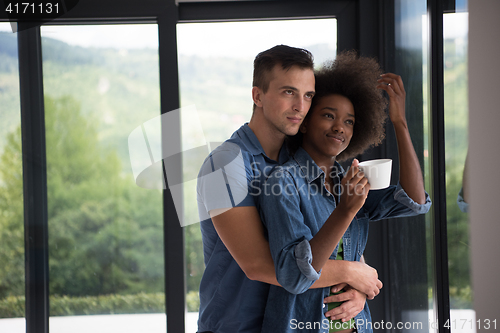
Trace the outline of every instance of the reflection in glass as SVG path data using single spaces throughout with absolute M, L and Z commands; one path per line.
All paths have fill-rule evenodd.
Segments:
M 133 48 L 140 36 L 135 30 L 146 31 L 158 40 L 156 25 L 116 25 L 112 26 L 42 26 L 42 38 L 48 185 L 50 322 L 51 332 L 75 332 L 75 327 L 88 332 L 106 332 L 110 327 L 119 332 L 162 332 L 166 330 L 164 280 L 162 191 L 142 189 L 135 184 L 128 153 L 128 135 L 143 123 L 160 114 L 159 98 L 158 45 L 153 48 Z M 130 44 L 115 44 L 125 35 Z M 68 33 L 73 35 L 70 45 L 64 41 Z M 110 41 L 109 30 L 113 31 L 115 38 Z
M 229 138 L 232 133 L 251 118 L 252 106 L 251 90 L 253 67 L 253 60 L 258 53 L 279 44 L 305 48 L 312 52 L 317 67 L 327 59 L 333 59 L 336 54 L 336 34 L 337 28 L 335 19 L 317 19 L 313 20 L 295 20 L 182 24 L 177 24 L 177 31 L 181 106 L 195 105 L 204 133 L 190 131 L 189 124 L 192 120 L 181 117 L 182 129 L 182 146 L 187 147 L 201 135 L 210 145 L 211 151 L 219 143 Z M 202 244 L 199 223 L 184 227 L 185 241 L 187 288 L 187 307 L 189 312 L 186 317 L 186 327 L 196 324 L 199 305 L 198 288 L 204 268 Z M 184 215 L 191 215 L 190 220 L 198 220 L 195 186 L 184 187 Z M 184 179 L 192 179 L 191 174 L 197 175 L 202 162 L 209 152 L 208 147 L 201 157 L 196 159 L 197 163 L 184 159 L 183 163 Z M 311 34 L 310 31 L 322 31 L 322 34 Z
M 423 168 L 425 187 L 433 200 L 431 188 L 431 169 L 429 159 L 430 154 L 429 97 L 428 93 L 430 77 L 428 73 L 429 56 L 428 51 L 429 41 L 427 37 L 427 1 L 397 0 L 395 4 L 395 45 L 396 51 L 394 67 L 394 71 L 402 77 L 405 83 L 406 99 L 406 113 L 409 129 L 417 155 Z M 431 211 L 425 215 L 407 219 L 391 225 L 390 234 L 390 255 L 396 265 L 390 268 L 391 274 L 391 282 L 398 286 L 391 295 L 392 321 L 415 322 L 421 323 L 421 330 L 413 331 L 432 331 L 434 313 L 432 301 L 434 274 L 433 260 L 434 254 L 432 247 L 432 206 Z M 408 330 L 395 330 L 402 333 Z
M 23 191 L 22 154 L 20 116 L 19 75 L 17 41 L 17 34 L 12 33 L 10 23 L 0 23 L 0 268 L 0 332 L 22 333 L 26 331 L 25 320 L 25 277 Z
M 462 320 L 474 321 L 475 315 L 472 309 L 472 294 L 470 276 L 469 249 L 469 231 L 467 186 L 463 178 L 468 148 L 468 80 L 467 73 L 468 13 L 451 13 L 444 15 L 443 37 L 444 41 L 444 86 L 446 173 L 446 200 L 448 240 L 449 274 L 451 320 Z M 452 327 L 452 332 L 459 332 L 456 327 Z

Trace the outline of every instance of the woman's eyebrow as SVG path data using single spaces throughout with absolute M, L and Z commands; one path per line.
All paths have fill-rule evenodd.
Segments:
M 338 109 L 336 108 L 328 107 L 324 107 L 320 110 L 324 110 L 326 109 L 332 111 L 338 111 Z M 353 118 L 355 118 L 355 115 L 353 114 L 348 113 L 347 115 Z

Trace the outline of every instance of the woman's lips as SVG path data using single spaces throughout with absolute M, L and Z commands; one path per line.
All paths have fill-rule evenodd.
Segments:
M 337 142 L 342 143 L 346 140 L 341 136 L 337 135 L 327 135 L 328 138 Z

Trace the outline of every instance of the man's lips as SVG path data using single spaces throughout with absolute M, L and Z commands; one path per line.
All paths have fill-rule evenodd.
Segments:
M 301 123 L 302 119 L 303 118 L 293 117 L 287 117 L 287 119 L 294 123 Z

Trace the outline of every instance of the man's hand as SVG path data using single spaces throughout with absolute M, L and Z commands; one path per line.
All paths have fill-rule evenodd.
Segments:
M 325 316 L 331 320 L 342 320 L 342 322 L 346 322 L 353 318 L 359 313 L 363 310 L 366 300 L 366 295 L 363 293 L 349 286 L 345 288 L 346 291 L 340 294 L 336 295 L 329 296 L 324 299 L 324 303 L 339 302 L 344 302 L 339 306 L 325 313 Z
M 341 290 L 348 285 L 355 289 L 356 289 L 365 294 L 368 299 L 372 299 L 379 294 L 380 290 L 383 286 L 382 282 L 378 278 L 378 274 L 376 270 L 370 266 L 364 263 L 353 261 L 348 261 L 349 265 L 347 270 L 345 274 L 345 279 L 347 282 L 332 286 L 332 292 L 337 292 Z

